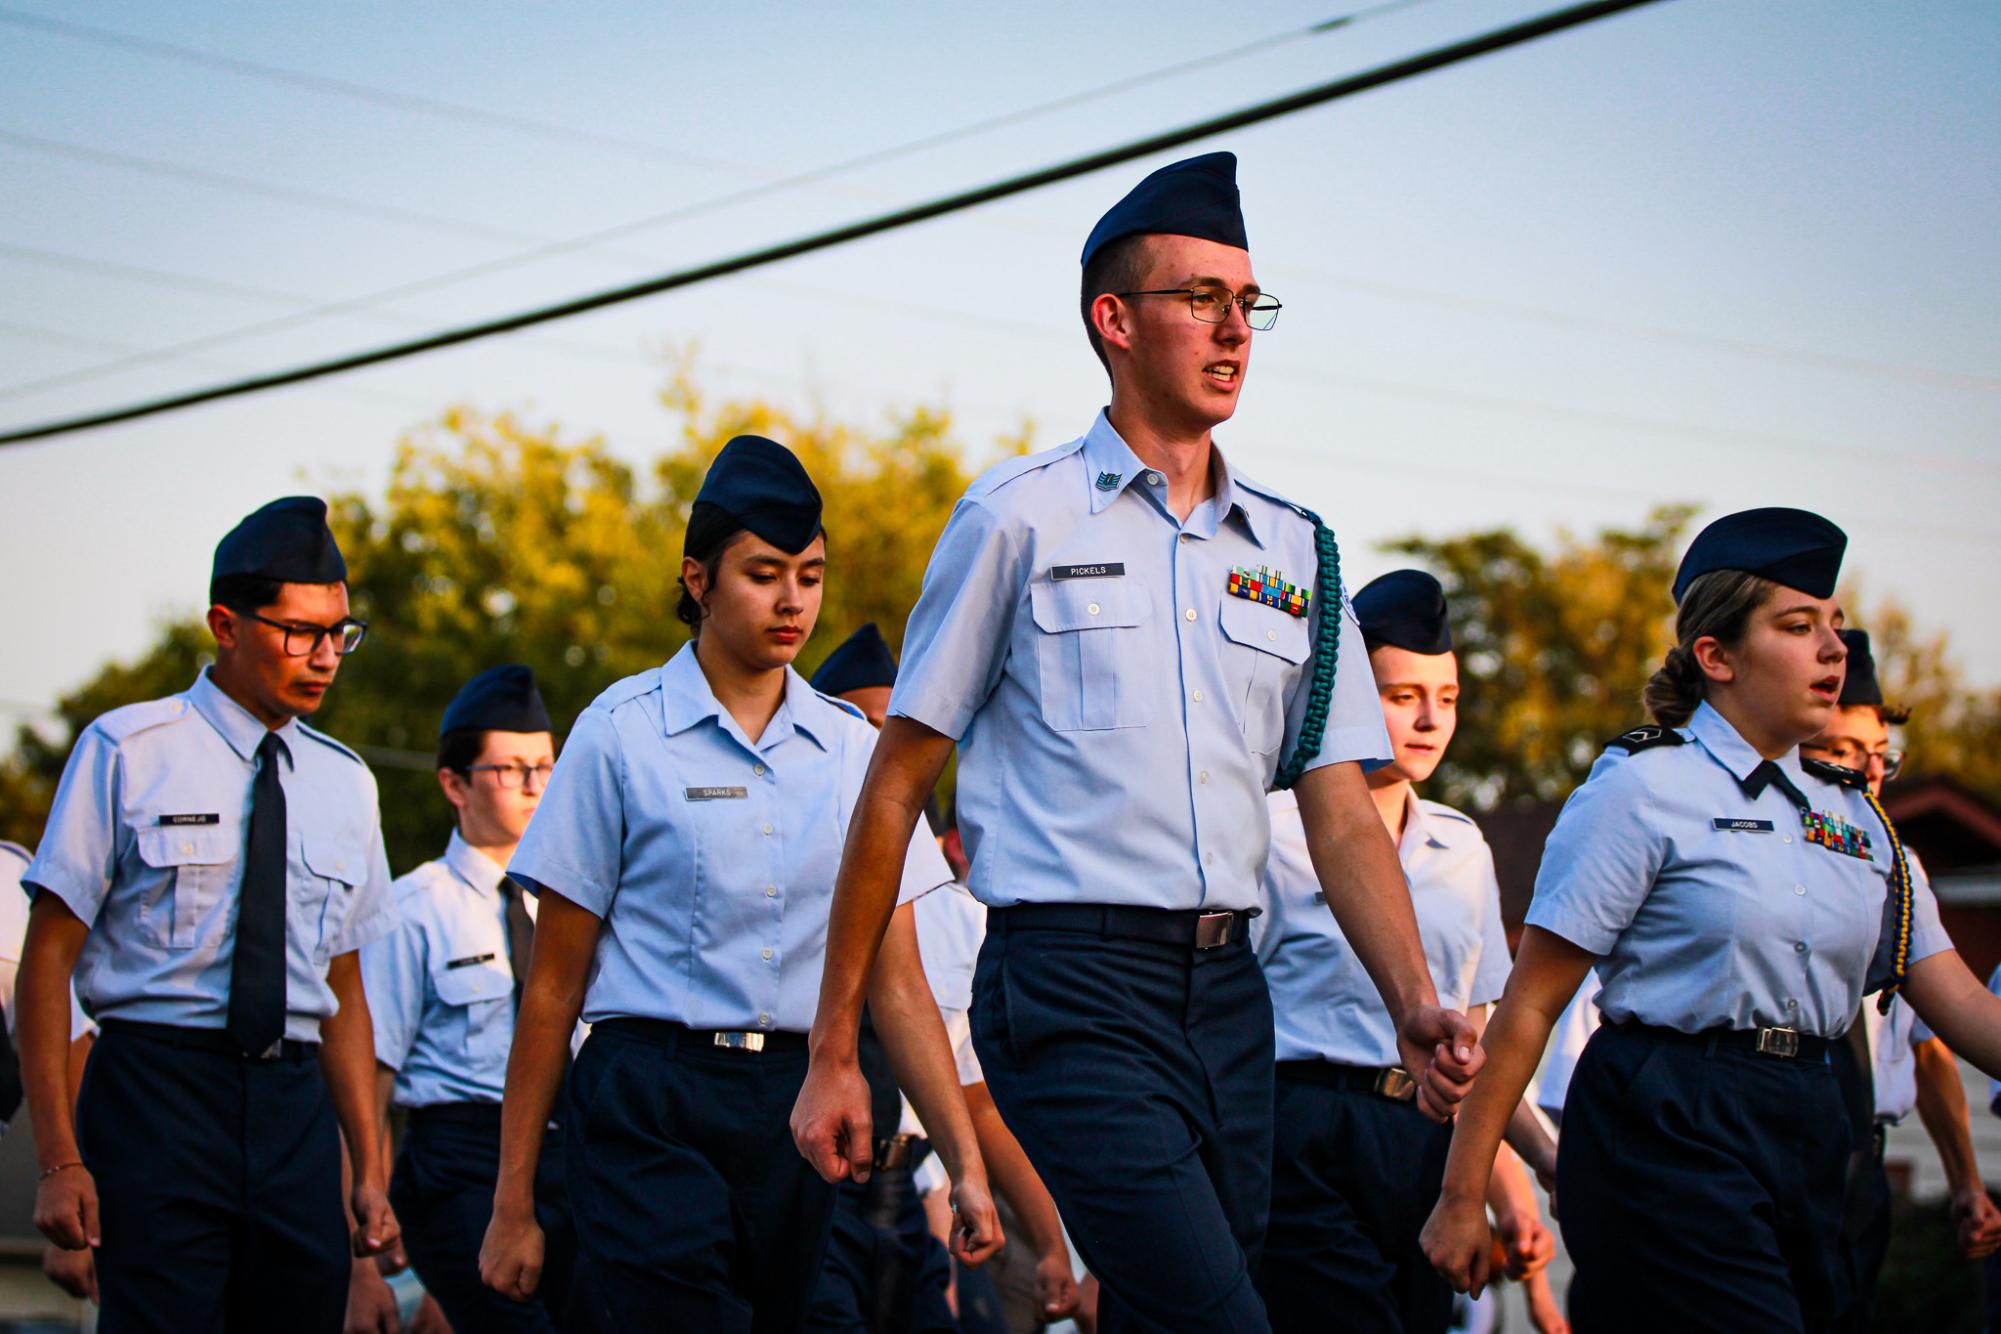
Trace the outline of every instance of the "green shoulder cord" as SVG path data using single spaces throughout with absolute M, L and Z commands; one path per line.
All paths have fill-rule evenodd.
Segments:
M 1313 524 L 1317 561 L 1314 595 L 1320 618 L 1314 649 L 1313 674 L 1306 711 L 1293 752 L 1281 763 L 1274 781 L 1274 790 L 1291 789 L 1303 775 L 1308 764 L 1318 756 L 1329 715 L 1335 681 L 1341 624 L 1341 589 L 1338 546 L 1333 532 L 1312 512 L 1296 505 L 1292 508 Z
M 1878 1002 L 1879 1013 L 1887 1014 L 1907 974 L 1912 928 L 1914 890 L 1907 855 L 1897 832 L 1876 795 L 1865 787 L 1861 791 L 1885 828 L 1889 840 L 1892 861 L 1890 891 L 1895 899 L 1895 940 L 1890 981 L 1882 987 Z

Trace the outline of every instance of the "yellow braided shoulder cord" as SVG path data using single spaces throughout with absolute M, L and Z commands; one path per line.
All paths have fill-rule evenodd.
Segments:
M 1887 1013 L 1906 976 L 1911 943 L 1914 893 L 1908 859 L 1900 838 L 1876 794 L 1864 786 L 1860 790 L 1887 832 L 1892 860 L 1890 892 L 1896 897 L 1896 932 L 1891 978 L 1881 990 L 1878 1002 L 1879 1013 Z

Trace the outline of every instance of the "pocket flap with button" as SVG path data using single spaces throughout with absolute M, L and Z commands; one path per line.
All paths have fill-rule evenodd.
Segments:
M 1225 635 L 1235 643 L 1275 655 L 1288 663 L 1297 664 L 1306 661 L 1311 652 L 1308 617 L 1296 617 L 1277 609 L 1234 597 L 1223 600 L 1220 619 Z
M 140 856 L 147 865 L 160 870 L 196 865 L 214 865 L 230 861 L 241 852 L 241 831 L 221 825 L 141 828 L 134 831 Z
M 306 834 L 302 839 L 302 857 L 311 874 L 338 882 L 350 890 L 366 880 L 366 855 L 360 846 L 344 840 Z
M 433 985 L 442 1003 L 455 1006 L 470 1005 L 481 1001 L 511 999 L 514 983 L 513 973 L 504 946 L 482 962 L 446 961 L 432 968 Z
M 1152 606 L 1143 588 L 1129 586 L 1122 579 L 1077 579 L 1030 585 L 1033 620 L 1045 632 L 1056 633 L 1089 629 L 1137 626 L 1146 620 Z

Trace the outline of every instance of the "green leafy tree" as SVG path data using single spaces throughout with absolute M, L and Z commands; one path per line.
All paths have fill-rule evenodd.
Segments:
M 766 403 L 731 401 L 710 405 L 698 392 L 684 360 L 662 397 L 679 430 L 648 474 L 619 459 L 598 437 L 574 439 L 508 415 L 453 409 L 402 442 L 379 503 L 355 492 L 331 496 L 331 520 L 348 561 L 354 614 L 371 623 L 366 645 L 348 661 L 314 724 L 361 751 L 377 772 L 392 864 L 400 870 L 438 853 L 448 817 L 430 757 L 442 708 L 468 676 L 498 662 L 523 662 L 534 669 L 559 730 L 614 680 L 665 662 L 689 636 L 675 616 L 682 541 L 690 508 L 708 465 L 729 437 L 746 431 L 769 435 L 795 449 L 823 492 L 831 566 L 819 626 L 801 661 L 808 670 L 861 622 L 872 620 L 898 645 L 931 548 L 970 476 L 948 414 L 918 409 L 876 432 L 826 421 L 801 421 Z M 74 735 L 112 706 L 184 690 L 213 649 L 205 625 L 190 619 L 165 625 L 155 646 L 136 662 L 110 666 L 61 702 L 57 740 L 23 729 L 14 756 L 0 768 L 0 834 L 34 844 Z M 1000 448 L 1022 449 L 1026 432 Z

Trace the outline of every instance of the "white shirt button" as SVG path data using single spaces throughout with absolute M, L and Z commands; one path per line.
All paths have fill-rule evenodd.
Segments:
M 1788 1009 L 1793 1010 L 1798 1009 L 1798 1003 L 1796 999 L 1788 999 L 1786 1003 Z
M 1204 699 L 1204 692 L 1197 688 L 1192 694 L 1192 698 L 1195 703 L 1201 703 Z
M 1197 618 L 1197 611 L 1193 608 L 1189 608 L 1184 611 L 1184 618 L 1190 622 L 1194 622 Z
M 193 850 L 191 842 L 184 842 L 181 846 L 181 851 L 185 854 L 191 854 Z
M 1199 777 L 1199 783 L 1207 785 L 1210 780 L 1209 772 L 1205 770 L 1200 772 Z
M 775 885 L 767 885 L 764 892 L 766 897 L 775 897 L 778 891 Z
M 766 772 L 766 767 L 762 763 L 754 764 L 753 772 L 757 776 L 763 776 Z
M 1808 950 L 1808 945 L 1804 942 L 1797 942 L 1795 948 L 1797 954 L 1805 954 Z
M 1186 543 L 1191 540 L 1191 535 L 1187 533 L 1183 533 L 1179 535 L 1179 541 Z
M 1162 484 L 1162 476 L 1157 472 L 1151 471 L 1147 473 L 1147 480 L 1150 485 L 1157 486 Z
M 1093 602 L 1088 604 L 1087 609 L 1089 614 L 1095 616 L 1100 614 L 1101 609 L 1100 604 Z
M 1277 637 L 1275 630 L 1268 630 L 1267 635 L 1268 641 L 1275 641 Z
M 1213 864 L 1214 858 L 1214 854 L 1211 852 L 1205 852 L 1203 858 L 1204 864 Z
M 1795 894 L 1801 896 L 1805 895 L 1806 891 L 1804 886 L 1796 885 L 1794 889 Z
M 761 1013 L 758 1020 L 760 1026 L 769 1027 L 772 1022 L 772 1017 L 767 1013 Z
M 1794 840 L 1792 835 L 1788 834 L 1783 836 L 1783 842 L 1786 844 L 1791 844 Z
M 771 960 L 774 956 L 774 952 L 771 948 L 766 948 L 761 951 L 761 955 L 764 960 Z
M 762 833 L 766 836 L 773 835 L 774 829 L 771 824 L 767 823 L 762 826 Z

